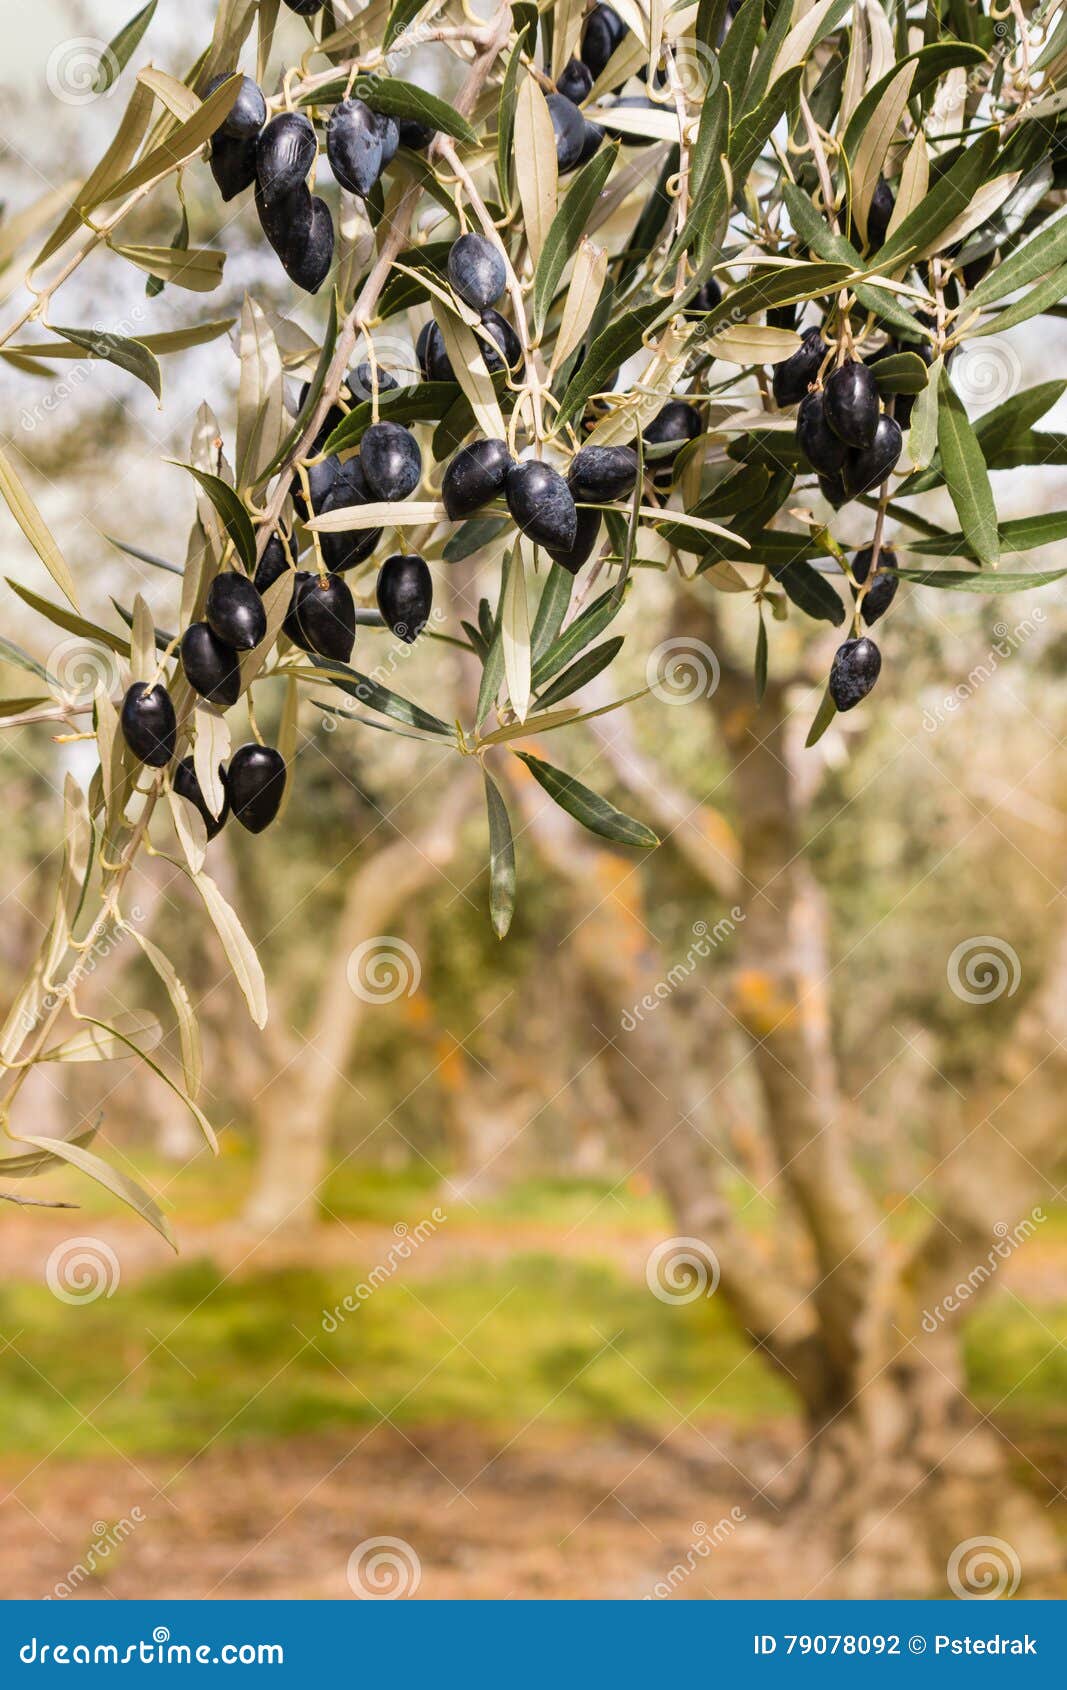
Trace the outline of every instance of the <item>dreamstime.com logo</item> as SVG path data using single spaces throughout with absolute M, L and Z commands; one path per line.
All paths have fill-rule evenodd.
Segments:
M 58 1582 L 45 1600 L 63 1600 L 73 1596 L 84 1582 L 102 1575 L 111 1556 L 147 1517 L 139 1506 L 134 1506 L 127 1517 L 111 1525 L 99 1519 L 92 1526 L 92 1540 L 85 1556 L 68 1571 L 64 1579 Z
M 92 1303 L 102 1297 L 110 1298 L 118 1287 L 121 1276 L 120 1263 L 114 1251 L 101 1239 L 90 1237 L 78 1237 L 63 1241 L 52 1250 L 46 1263 L 45 1276 L 47 1285 L 57 1299 L 69 1305 Z
M 360 942 L 349 955 L 345 976 L 354 995 L 369 1004 L 380 1005 L 393 1003 L 403 996 L 413 997 L 421 982 L 421 962 L 414 948 L 402 938 L 391 935 L 377 935 Z
M 1021 980 L 1021 964 L 1017 953 L 1007 940 L 991 935 L 977 935 L 963 940 L 952 950 L 945 968 L 948 984 L 956 997 L 969 1004 L 982 1005 L 995 1002 L 1005 995 L 1014 996 Z
M 153 1629 L 151 1637 L 121 1646 L 114 1643 L 54 1643 L 33 1637 L 19 1648 L 19 1661 L 26 1665 L 83 1665 L 99 1667 L 134 1664 L 171 1666 L 182 1665 L 283 1665 L 285 1661 L 284 1646 L 277 1643 L 254 1643 L 192 1644 L 172 1642 L 170 1630 L 161 1624 Z
M 1036 1207 L 1012 1229 L 1004 1222 L 997 1222 L 993 1229 L 997 1242 L 993 1245 L 984 1261 L 975 1264 L 965 1279 L 958 1282 L 951 1292 L 932 1308 L 924 1310 L 921 1323 L 925 1332 L 934 1333 L 945 1320 L 966 1304 L 996 1272 L 1002 1261 L 1006 1260 L 1032 1236 L 1047 1217 L 1040 1205 Z
M 46 67 L 46 83 L 52 95 L 66 105 L 83 106 L 99 98 L 107 98 L 114 92 L 120 67 L 116 56 L 108 44 L 96 38 L 74 37 L 57 44 L 49 55 Z M 100 85 L 105 78 L 109 85 L 105 88 Z
M 996 1600 L 1013 1596 L 1021 1580 L 1021 1564 L 1018 1554 L 1010 1544 L 999 1538 L 990 1536 L 969 1538 L 954 1547 L 947 1564 L 947 1578 L 950 1589 L 958 1599 Z
M 684 1305 L 713 1296 L 718 1286 L 721 1269 L 716 1255 L 704 1241 L 693 1237 L 674 1237 L 654 1247 L 647 1258 L 645 1274 L 647 1286 L 657 1299 L 667 1304 Z
M 684 705 L 713 696 L 720 682 L 720 665 L 716 654 L 706 643 L 688 636 L 676 636 L 660 643 L 649 654 L 646 664 L 646 684 L 654 696 L 662 702 L 673 705 Z
M 439 1207 L 434 1207 L 430 1216 L 411 1229 L 406 1222 L 397 1222 L 393 1229 L 396 1241 L 385 1254 L 385 1258 L 374 1267 L 363 1281 L 337 1305 L 331 1310 L 323 1309 L 321 1313 L 321 1325 L 328 1334 L 336 1332 L 348 1314 L 356 1312 L 382 1284 L 386 1283 L 447 1220 L 449 1216 Z
M 710 1529 L 705 1521 L 698 1520 L 691 1526 L 691 1540 L 684 1559 L 676 1563 L 644 1596 L 644 1600 L 661 1600 L 669 1598 L 713 1551 L 729 1538 L 748 1517 L 740 1507 L 735 1505 L 728 1515 L 722 1517 Z
M 413 1547 L 403 1539 L 389 1536 L 380 1536 L 367 1539 L 358 1544 L 349 1556 L 346 1571 L 347 1582 L 356 1598 L 367 1600 L 395 1600 L 414 1596 L 421 1584 L 422 1572 L 420 1559 Z
M 927 733 L 933 733 L 944 724 L 947 717 L 954 714 L 991 679 L 999 667 L 1000 661 L 1007 658 L 1036 633 L 1046 620 L 1044 610 L 1037 607 L 1013 627 L 1002 621 L 995 623 L 993 628 L 994 642 L 984 659 L 972 669 L 966 678 L 957 685 L 953 693 L 947 695 L 936 705 L 923 711 L 922 726 Z

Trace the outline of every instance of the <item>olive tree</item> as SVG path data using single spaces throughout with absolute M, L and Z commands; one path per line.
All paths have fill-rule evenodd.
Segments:
M 1025 554 L 1067 535 L 1067 511 L 998 521 L 991 471 L 1067 461 L 1064 438 L 1036 426 L 1067 385 L 1049 380 L 970 419 L 952 364 L 1067 296 L 1067 221 L 1060 213 L 1063 32 L 1021 6 L 868 0 L 488 5 L 480 17 L 455 0 L 285 0 L 307 31 L 299 55 L 277 0 L 220 0 L 212 38 L 188 70 L 133 69 L 155 0 L 123 28 L 92 69 L 100 87 L 124 77 L 131 91 L 109 147 L 67 204 L 50 197 L 0 227 L 0 257 L 26 289 L 0 339 L 0 357 L 29 384 L 65 359 L 104 360 L 161 394 L 161 363 L 203 343 L 241 363 L 233 415 L 202 404 L 186 461 L 195 512 L 181 563 L 129 542 L 132 558 L 175 577 L 164 628 L 137 594 L 104 627 L 82 615 L 78 586 L 10 453 L 0 460 L 0 492 L 56 584 L 50 599 L 10 583 L 35 614 L 112 654 L 116 684 L 73 698 L 34 656 L 4 642 L 36 686 L 6 717 L 94 736 L 99 764 L 88 783 L 66 779 L 62 863 L 49 931 L 0 1037 L 9 1182 L 70 1162 L 170 1235 L 152 1199 L 92 1148 L 93 1126 L 46 1138 L 19 1116 L 19 1093 L 33 1066 L 73 1055 L 138 1055 L 215 1141 L 197 1098 L 201 1067 L 195 1011 L 172 963 L 129 914 L 144 854 L 170 854 L 198 891 L 257 1026 L 267 1019 L 266 987 L 258 957 L 206 864 L 223 825 L 262 832 L 298 794 L 297 723 L 324 712 L 343 734 L 375 728 L 420 739 L 475 772 L 484 793 L 493 929 L 507 935 L 518 885 L 509 756 L 520 760 L 529 835 L 565 869 L 587 829 L 620 854 L 656 849 L 657 834 L 566 770 L 568 727 L 607 718 L 630 700 L 602 694 L 651 571 L 677 581 L 678 625 L 719 651 L 718 605 L 747 620 L 751 670 L 726 659 L 714 709 L 736 760 L 746 884 L 757 892 L 744 937 L 752 996 L 745 1009 L 777 1149 L 817 1272 L 801 1304 L 765 1268 L 692 1146 L 657 1153 L 674 1212 L 717 1246 L 726 1297 L 807 1408 L 818 1453 L 814 1495 L 858 1542 L 918 1489 L 928 1524 L 955 1530 L 958 1497 L 1020 1508 L 980 1427 L 959 1428 L 946 1335 L 894 1348 L 895 1319 L 947 1264 L 940 1232 L 902 1269 L 888 1261 L 862 1174 L 831 1112 L 810 961 L 764 885 L 784 886 L 787 912 L 804 892 L 793 761 L 784 748 L 780 624 L 841 629 L 809 747 L 841 710 L 872 709 L 897 592 L 1002 594 L 1055 582 L 1067 569 L 1027 570 Z M 197 317 L 181 330 L 137 335 L 66 325 L 60 290 L 90 254 L 146 273 L 146 294 L 218 287 L 246 195 L 307 327 L 247 296 L 234 323 Z M 169 995 L 181 1035 L 182 1081 L 167 1075 L 124 1022 L 103 1022 L 84 1005 L 85 960 L 120 935 L 139 946 Z M 385 652 L 419 638 L 465 665 L 461 714 L 398 691 Z M 619 1094 L 644 1130 L 671 1076 L 654 1036 Z M 963 1255 L 982 1234 L 982 1209 L 956 1167 Z M 602 986 L 614 970 L 611 933 L 575 951 Z M 188 189 L 211 170 L 215 216 L 189 218 Z M 474 587 L 466 614 L 443 585 L 459 569 Z M 974 1431 L 980 1462 L 949 1462 Z M 645 816 L 664 810 L 646 781 Z

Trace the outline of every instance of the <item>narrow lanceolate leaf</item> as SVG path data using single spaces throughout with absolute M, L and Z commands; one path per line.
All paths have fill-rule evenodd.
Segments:
M 220 765 L 226 765 L 230 751 L 230 732 L 226 718 L 214 706 L 199 700 L 194 707 L 194 764 L 196 775 L 207 807 L 213 816 L 217 817 L 221 814 L 225 801 L 225 789 L 220 772 Z
M 942 372 L 942 361 L 939 356 L 930 369 L 927 385 L 918 396 L 912 411 L 910 425 L 906 437 L 906 451 L 910 462 L 915 470 L 925 469 L 931 463 L 937 446 L 938 420 L 940 405 L 940 383 Z
M 801 345 L 800 337 L 794 331 L 761 324 L 740 324 L 735 327 L 723 328 L 706 340 L 707 351 L 714 357 L 726 362 L 746 367 L 755 364 L 775 364 L 789 358 Z
M 575 177 L 550 226 L 537 265 L 534 286 L 535 321 L 540 332 L 567 262 L 578 246 L 593 208 L 610 174 L 616 155 L 611 147 L 603 147 Z
M 81 210 L 87 212 L 96 206 L 128 194 L 177 168 L 198 152 L 226 117 L 240 90 L 240 77 L 234 74 L 201 104 L 193 116 L 173 130 L 166 140 L 147 154 L 130 169 L 116 179 L 109 174 L 108 179 L 87 186 L 87 197 L 81 201 Z M 144 90 L 146 97 L 151 104 L 151 94 Z
M 246 295 L 241 310 L 238 348 L 240 363 L 235 464 L 235 478 L 238 487 L 254 486 L 259 474 L 274 457 L 280 444 L 285 425 L 283 401 L 282 363 L 275 336 L 264 313 L 255 300 Z
M 52 604 L 10 577 L 6 577 L 7 585 L 27 604 L 55 625 L 71 633 L 97 641 L 124 657 L 130 656 L 129 644 L 120 637 L 78 615 Z
M 996 567 L 1000 554 L 996 511 L 984 457 L 962 402 L 952 387 L 947 370 L 941 369 L 938 386 L 938 446 L 946 483 L 961 526 L 975 555 L 981 564 Z
M 76 206 L 94 204 L 97 196 L 103 194 L 112 180 L 117 179 L 127 168 L 144 139 L 151 119 L 154 102 L 151 91 L 138 83 L 134 90 L 112 142 L 96 167 L 74 196 L 71 206 L 37 255 L 31 269 L 41 266 L 74 234 L 84 227 Z
M 824 694 L 805 740 L 805 748 L 811 748 L 821 739 L 833 721 L 837 713 L 837 708 L 828 688 Z
M 1067 569 L 1039 572 L 1015 573 L 935 570 L 931 571 L 898 569 L 892 572 L 900 578 L 918 585 L 962 592 L 986 594 L 1009 594 L 1051 584 L 1067 576 Z
M 558 183 L 558 167 L 553 126 L 545 97 L 532 75 L 526 74 L 519 88 L 515 116 L 515 167 L 527 238 L 535 265 L 539 263 L 556 210 Z
M 374 110 L 399 118 L 405 118 L 425 123 L 455 139 L 470 145 L 477 145 L 478 137 L 467 121 L 452 105 L 412 83 L 398 79 L 386 77 L 374 79 L 369 101 Z
M 859 142 L 852 167 L 852 213 L 855 222 L 865 242 L 867 234 L 867 215 L 889 148 L 906 107 L 915 71 L 915 61 L 904 63 L 882 96 Z
M 558 636 L 573 592 L 574 576 L 560 565 L 552 563 L 543 586 L 534 621 L 531 638 L 531 648 L 534 661 L 540 658 Z
M 568 287 L 550 367 L 552 375 L 562 366 L 579 345 L 585 335 L 602 294 L 607 273 L 608 255 L 605 249 L 583 235 L 580 242 Z
M 75 347 L 91 353 L 94 357 L 103 359 L 134 376 L 148 386 L 158 400 L 161 396 L 161 372 L 155 355 L 145 346 L 136 340 L 104 331 L 60 327 L 55 324 L 55 332 L 61 335 Z
M 166 795 L 179 844 L 189 868 L 194 875 L 201 871 L 205 859 L 207 840 L 206 825 L 198 809 L 187 799 L 168 787 Z
M 537 698 L 537 710 L 544 709 L 573 694 L 609 666 L 617 655 L 624 642 L 624 636 L 615 636 L 580 657 L 542 692 Z M 538 719 L 534 725 L 540 729 L 541 723 Z
M 129 61 L 146 31 L 156 10 L 157 0 L 150 1 L 130 19 L 103 50 L 93 82 L 93 92 L 100 94 L 108 90 Z
M 137 1184 L 101 1158 L 75 1142 L 21 1133 L 18 1141 L 30 1144 L 72 1166 L 107 1189 L 133 1209 L 157 1231 L 176 1252 L 177 1247 L 166 1219 L 153 1199 Z
M 510 819 L 505 802 L 494 780 L 483 767 L 489 826 L 490 858 L 490 909 L 492 924 L 498 938 L 503 939 L 510 928 L 515 906 L 516 874 L 514 842 Z
M 234 974 L 244 996 L 254 1023 L 261 1028 L 266 1024 L 268 1013 L 265 979 L 256 953 L 237 916 L 210 877 L 201 873 L 193 876 L 194 883 L 200 892 Z
M 454 730 L 445 722 L 380 683 L 345 664 L 320 657 L 313 669 L 294 671 L 299 678 L 321 679 L 330 683 L 349 696 L 398 722 L 421 731 L 450 739 L 454 739 Z
M 466 396 L 483 435 L 487 438 L 503 438 L 506 432 L 498 401 L 485 363 L 483 344 L 466 324 L 451 310 L 435 298 L 433 312 L 457 380 Z
M 167 957 L 151 940 L 134 928 L 129 928 L 132 935 L 141 948 L 163 984 L 174 1010 L 179 1030 L 183 1074 L 188 1095 L 194 1099 L 199 1091 L 202 1074 L 202 1057 L 199 1030 L 186 989 Z
M 1040 512 L 1035 516 L 1007 520 L 1000 525 L 1000 541 L 1002 554 L 1032 550 L 1067 538 L 1067 510 Z M 966 536 L 961 533 L 946 533 L 919 541 L 909 541 L 907 550 L 923 556 L 967 556 L 969 551 Z
M 659 844 L 658 836 L 644 824 L 618 810 L 608 801 L 565 772 L 529 753 L 515 752 L 536 780 L 555 802 L 588 830 L 613 842 L 641 848 L 649 848 Z
M 1047 223 L 986 276 L 969 294 L 966 302 L 968 308 L 983 308 L 990 305 L 1067 263 L 1067 211 L 1053 222 Z
M 254 570 L 256 558 L 256 545 L 254 531 L 247 511 L 234 490 L 218 476 L 189 465 L 181 465 L 196 479 L 218 513 L 244 564 Z
M 525 722 L 529 708 L 531 688 L 530 638 L 526 578 L 521 546 L 515 546 L 502 600 L 501 627 L 505 674 L 511 706 L 520 722 Z
M 67 565 L 51 533 L 18 475 L 10 458 L 0 449 L 0 491 L 20 527 L 58 586 L 75 610 L 79 609 L 75 585 Z
M 195 115 L 200 103 L 198 97 L 188 85 L 151 66 L 146 66 L 137 73 L 137 80 L 151 90 L 172 115 L 180 121 L 185 121 Z
M 77 1032 L 41 1053 L 39 1060 L 66 1063 L 109 1061 L 128 1057 L 156 1047 L 162 1036 L 162 1029 L 157 1018 L 146 1010 L 115 1015 L 110 1025 L 92 1021 L 83 1021 Z M 131 1050 L 131 1041 L 137 1042 Z
M 135 681 L 150 682 L 157 668 L 155 628 L 150 610 L 141 594 L 137 594 L 134 601 L 132 620 L 131 659 L 131 673 Z
M 121 245 L 113 244 L 112 250 L 151 276 L 191 291 L 204 292 L 212 291 L 221 284 L 226 255 L 222 250 L 208 249 L 186 249 L 170 247 Z

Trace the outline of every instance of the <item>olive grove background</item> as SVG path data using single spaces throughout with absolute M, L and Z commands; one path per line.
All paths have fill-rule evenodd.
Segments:
M 1061 1057 L 1067 1037 L 1067 904 L 1063 896 L 1067 634 L 1060 590 L 989 600 L 900 590 L 882 680 L 870 705 L 802 749 L 837 636 L 776 625 L 771 685 L 758 711 L 751 687 L 750 619 L 735 619 L 730 596 L 648 574 L 619 623 L 641 631 L 605 698 L 644 685 L 647 650 L 669 644 L 671 681 L 573 744 L 570 766 L 655 826 L 665 842 L 639 862 L 589 839 L 520 787 L 520 906 L 506 945 L 488 927 L 481 794 L 429 747 L 359 729 L 305 725 L 285 823 L 255 841 L 228 829 L 213 847 L 213 870 L 262 951 L 272 1018 L 256 1035 L 182 877 L 156 859 L 138 884 L 139 920 L 180 963 L 203 1017 L 208 1098 L 224 1154 L 213 1162 L 169 1093 L 120 1062 L 36 1069 L 25 1089 L 40 1133 L 104 1111 L 101 1141 L 148 1186 L 178 1233 L 181 1257 L 96 1191 L 58 1175 L 32 1192 L 80 1209 L 0 1208 L 0 1512 L 5 1594 L 341 1596 L 392 1584 L 425 1596 L 661 1596 L 946 1593 L 1063 1594 L 1067 1256 Z M 107 364 L 70 362 L 40 380 L 0 367 L 1 433 L 79 579 L 88 616 L 167 587 L 106 538 L 175 556 L 190 510 L 179 458 L 198 404 L 232 405 L 238 367 L 225 336 L 167 364 L 163 407 Z M 20 0 L 0 86 L 0 192 L 12 211 L 85 171 L 106 143 L 119 101 L 90 90 L 80 64 L 126 21 L 128 0 Z M 58 788 L 83 751 L 35 727 L 4 734 L 0 995 L 14 992 L 45 918 Z M 230 255 L 211 314 L 233 317 L 246 290 L 281 313 L 295 305 L 248 209 L 220 208 L 205 170 L 188 171 L 191 220 Z M 1067 324 L 1048 318 L 981 343 L 953 372 L 972 417 L 1063 367 Z M 80 321 L 135 335 L 188 320 L 188 294 L 146 301 L 142 278 L 103 259 L 85 265 L 72 288 Z M 447 717 L 461 682 L 437 647 L 409 650 L 366 635 L 362 661 Z M 91 693 L 100 655 L 60 639 L 6 593 L 3 632 Z M 143 47 L 161 67 L 185 67 L 210 28 L 210 0 L 160 8 Z M 1064 504 L 1063 470 L 997 473 L 1002 517 Z M 100 1011 L 123 1009 L 138 961 L 119 950 L 93 960 Z M 44 572 L 4 510 L 3 574 L 41 590 Z M 26 678 L 0 663 L 3 696 L 18 696 Z M 177 1040 L 160 1000 L 165 1066 Z

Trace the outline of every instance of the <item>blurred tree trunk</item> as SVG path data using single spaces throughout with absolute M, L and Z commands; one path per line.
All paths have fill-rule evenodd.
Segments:
M 257 1179 L 244 1218 L 259 1231 L 306 1228 L 315 1221 L 317 1190 L 327 1170 L 331 1129 L 354 1043 L 372 997 L 361 997 L 349 982 L 349 959 L 358 945 L 384 938 L 403 921 L 406 902 L 429 888 L 455 851 L 463 812 L 473 799 L 473 783 L 458 777 L 426 821 L 377 848 L 365 848 L 351 877 L 321 974 L 319 988 L 306 1031 L 294 1038 L 287 1064 L 259 1094 Z

